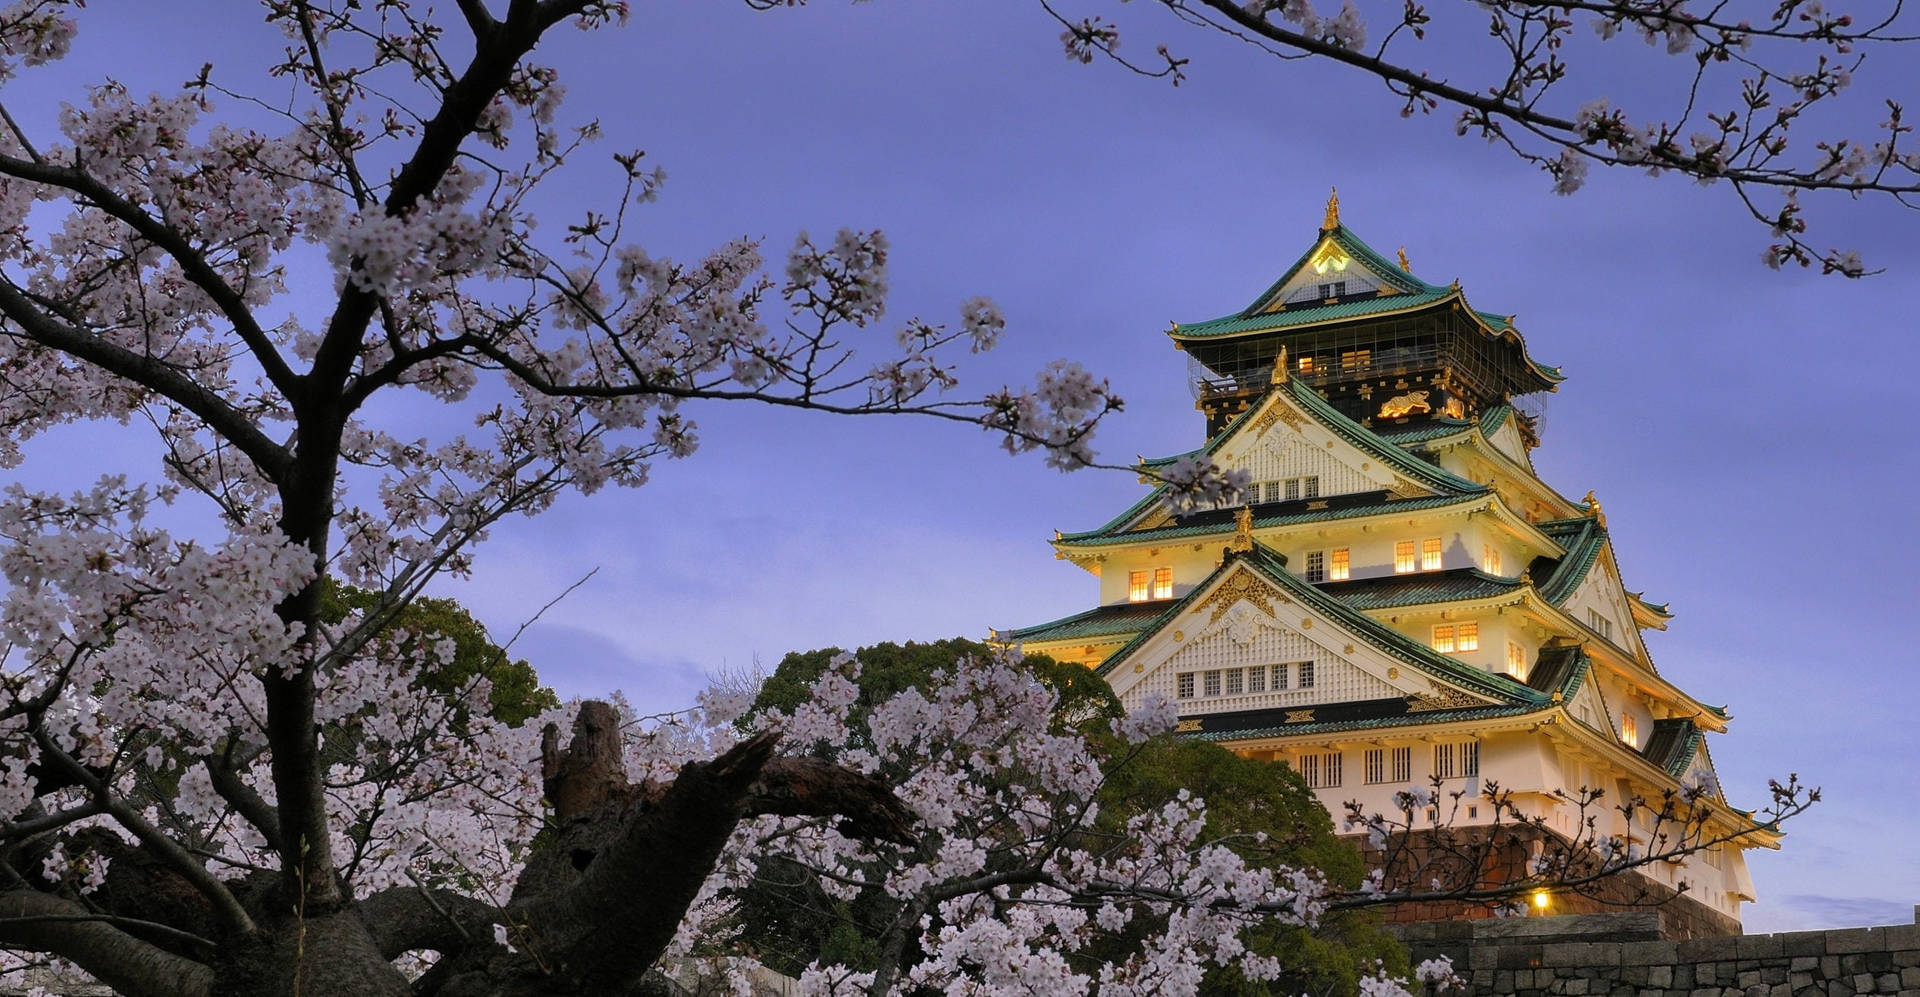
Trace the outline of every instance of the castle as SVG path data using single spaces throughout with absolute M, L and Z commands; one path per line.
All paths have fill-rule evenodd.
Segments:
M 1573 502 L 1538 477 L 1530 456 L 1540 439 L 1527 397 L 1556 390 L 1562 373 L 1533 359 L 1511 316 L 1473 309 L 1458 282 L 1438 286 L 1415 275 L 1404 251 L 1390 261 L 1342 225 L 1336 196 L 1308 250 L 1242 311 L 1167 331 L 1193 368 L 1208 439 L 1200 451 L 1141 462 L 1145 483 L 1181 459 L 1204 455 L 1224 469 L 1245 471 L 1253 485 L 1235 504 L 1176 513 L 1164 482 L 1099 528 L 1054 536 L 1054 552 L 1100 579 L 1097 607 L 1053 622 L 994 633 L 997 641 L 1096 668 L 1129 707 L 1156 693 L 1178 705 L 1180 732 L 1294 768 L 1337 818 L 1355 800 L 1368 812 L 1394 812 L 1396 794 L 1440 783 L 1445 797 L 1462 790 L 1453 826 L 1493 820 L 1479 789 L 1493 780 L 1538 829 L 1577 841 L 1583 816 L 1598 816 L 1597 834 L 1659 849 L 1648 807 L 1628 818 L 1616 802 L 1704 786 L 1708 835 L 1732 840 L 1628 874 L 1635 896 L 1668 899 L 1681 936 L 1739 934 L 1740 903 L 1755 899 L 1742 850 L 1778 846 L 1780 833 L 1727 804 L 1718 787 L 1706 737 L 1727 730 L 1730 714 L 1683 691 L 1655 668 L 1641 631 L 1668 627 L 1670 610 L 1624 587 L 1602 508 L 1592 492 Z M 1606 908 L 1591 896 L 1542 897 L 1555 914 Z M 1405 911 L 1408 920 L 1473 915 L 1477 910 L 1447 905 Z M 1604 789 L 1606 803 L 1580 811 L 1579 787 Z

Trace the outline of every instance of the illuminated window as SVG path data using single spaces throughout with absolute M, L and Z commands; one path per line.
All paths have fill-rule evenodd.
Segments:
M 1367 349 L 1352 350 L 1340 353 L 1340 360 L 1341 368 L 1345 371 L 1365 370 L 1371 366 L 1371 351 Z
M 1421 570 L 1436 570 L 1442 568 L 1442 546 L 1440 538 L 1428 538 L 1422 541 L 1420 565 Z
M 1452 653 L 1458 651 L 1473 651 L 1478 649 L 1478 622 L 1464 622 L 1459 624 L 1443 624 L 1434 626 L 1432 646 L 1435 650 L 1444 653 Z
M 1638 744 L 1637 721 L 1633 716 L 1622 716 L 1621 740 L 1629 746 L 1637 748 Z
M 1216 697 L 1221 695 L 1221 673 L 1216 670 L 1202 673 L 1203 695 L 1207 697 Z
M 1339 787 L 1342 783 L 1342 755 L 1337 752 L 1332 753 L 1303 755 L 1300 760 L 1300 772 L 1309 787 L 1314 789 Z
M 1152 581 L 1152 597 L 1156 599 L 1172 598 L 1173 592 L 1172 573 L 1170 567 L 1162 567 L 1154 570 Z
M 1315 683 L 1315 666 L 1313 661 L 1307 661 L 1298 663 L 1299 676 L 1298 687 L 1304 689 L 1313 687 Z
M 1237 695 L 1244 692 L 1244 673 L 1240 668 L 1225 670 L 1225 695 Z
M 1188 672 L 1177 674 L 1177 697 L 1181 699 L 1190 699 L 1195 697 L 1195 673 Z
M 1128 599 L 1135 602 L 1149 600 L 1150 586 L 1150 572 L 1143 570 L 1129 572 L 1129 580 Z
M 1331 551 L 1330 559 L 1329 578 L 1336 581 L 1350 579 L 1350 551 L 1346 547 Z
M 1311 583 L 1317 583 L 1325 581 L 1327 576 L 1326 567 L 1326 551 L 1311 551 L 1306 554 L 1305 580 Z
M 1483 559 L 1482 566 L 1484 571 L 1490 574 L 1501 574 L 1501 555 L 1499 550 L 1491 545 L 1483 545 Z
M 1415 545 L 1414 541 L 1398 541 L 1395 546 L 1395 573 L 1408 573 L 1416 570 Z
M 1523 680 L 1528 672 L 1524 647 L 1510 640 L 1506 645 L 1506 667 L 1507 673 L 1517 679 Z
M 1314 358 L 1311 356 L 1300 356 L 1297 362 L 1297 369 L 1303 373 L 1309 373 L 1315 370 Z
M 1478 741 L 1437 744 L 1433 746 L 1433 775 L 1439 779 L 1468 778 L 1477 776 L 1479 772 Z
M 1265 692 L 1266 688 L 1268 670 L 1266 666 L 1257 666 L 1247 670 L 1247 691 L 1253 693 Z

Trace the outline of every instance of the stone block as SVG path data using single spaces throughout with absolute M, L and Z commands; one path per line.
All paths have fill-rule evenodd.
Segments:
M 1879 929 L 1869 928 L 1856 928 L 1852 929 L 1839 929 L 1827 931 L 1827 953 L 1835 954 L 1862 953 L 1872 951 L 1884 951 L 1886 939 L 1884 932 Z
M 1673 982 L 1673 968 L 1669 966 L 1651 966 L 1646 968 L 1646 984 L 1651 987 L 1664 989 L 1670 987 Z
M 1734 985 L 1743 990 L 1762 984 L 1761 973 L 1758 969 L 1745 969 L 1736 972 Z
M 1808 972 L 1817 967 L 1819 960 L 1816 956 L 1796 956 L 1790 960 L 1789 969 L 1794 972 Z
M 1694 971 L 1691 965 L 1680 964 L 1672 966 L 1672 979 L 1669 989 L 1679 991 L 1690 990 L 1694 985 Z
M 1790 972 L 1788 983 L 1792 990 L 1796 993 L 1814 986 L 1815 978 L 1813 972 L 1799 971 Z
M 1901 986 L 1899 974 L 1891 972 L 1884 972 L 1875 975 L 1876 990 L 1880 993 L 1887 994 L 1897 994 Z
M 1875 988 L 1875 978 L 1870 974 L 1860 973 L 1850 977 L 1851 984 L 1855 993 L 1872 993 Z
M 1584 978 L 1576 977 L 1564 981 L 1559 988 L 1559 992 L 1570 997 L 1580 997 L 1589 993 L 1589 981 Z
M 1826 997 L 1854 997 L 1855 992 L 1845 980 L 1834 979 L 1826 982 Z
M 1881 951 L 1865 953 L 1862 958 L 1863 965 L 1866 971 L 1878 974 L 1893 971 L 1897 968 L 1893 953 Z
M 1820 958 L 1819 973 L 1824 977 L 1831 980 L 1841 976 L 1840 961 L 1837 956 L 1824 956 Z
M 1499 970 L 1494 973 L 1493 982 L 1493 989 L 1495 993 L 1509 994 L 1513 992 L 1515 983 L 1514 974 L 1511 970 Z
M 1913 924 L 1896 925 L 1880 928 L 1883 938 L 1885 948 L 1891 951 L 1908 950 L 1920 950 L 1920 922 Z
M 1908 966 L 1901 969 L 1899 974 L 1901 989 L 1914 990 L 1920 990 L 1920 967 L 1914 966 Z
M 1739 936 L 1700 938 L 1679 942 L 1677 948 L 1679 961 L 1699 963 L 1705 962 L 1730 960 L 1737 957 L 1736 947 Z
M 1502 945 L 1494 950 L 1493 966 L 1497 969 L 1529 969 L 1543 965 L 1542 952 L 1544 946 L 1519 944 L 1520 945 Z
M 1838 956 L 1839 971 L 1838 976 L 1852 976 L 1866 970 L 1866 953 L 1849 953 Z
M 1618 965 L 1643 965 L 1647 966 L 1670 965 L 1680 961 L 1677 954 L 1678 943 L 1668 941 L 1653 941 L 1628 943 L 1617 946 Z
M 1788 956 L 1818 956 L 1826 954 L 1826 931 L 1803 931 L 1797 932 L 1781 933 L 1775 936 L 1780 940 L 1784 954 Z

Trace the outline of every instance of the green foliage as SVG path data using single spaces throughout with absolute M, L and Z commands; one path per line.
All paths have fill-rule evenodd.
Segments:
M 1056 729 L 1073 728 L 1106 745 L 1113 759 L 1101 797 L 1101 831 L 1117 832 L 1132 815 L 1160 808 L 1184 789 L 1208 801 L 1208 838 L 1225 841 L 1253 863 L 1313 867 L 1341 887 L 1357 886 L 1366 871 L 1357 848 L 1337 836 L 1331 818 L 1299 775 L 1284 765 L 1245 758 L 1212 744 L 1163 736 L 1130 750 L 1111 737 L 1107 722 L 1123 712 L 1115 695 L 1093 670 L 1034 654 L 1023 663 L 1061 698 L 1054 713 Z M 795 975 L 814 959 L 870 970 L 878 959 L 873 926 L 886 923 L 897 911 L 885 896 L 863 895 L 847 902 L 829 896 L 796 865 L 772 862 L 761 869 L 761 882 L 738 896 L 740 927 L 757 956 L 777 971 Z M 1269 994 L 1355 995 L 1359 976 L 1371 975 L 1377 960 L 1391 972 L 1405 973 L 1406 951 L 1380 928 L 1377 915 L 1357 912 L 1331 915 L 1315 930 L 1267 924 L 1248 932 L 1245 941 L 1256 951 L 1278 957 L 1287 971 L 1281 980 L 1264 983 L 1247 980 L 1236 971 L 1216 968 L 1201 985 L 1205 997 L 1252 997 Z M 959 658 L 992 653 L 986 645 L 961 638 L 926 643 L 880 644 L 857 651 L 862 668 L 853 716 L 856 724 L 882 702 L 908 688 L 926 688 L 934 672 L 951 669 Z M 807 699 L 809 687 L 841 652 L 840 648 L 786 654 L 763 686 L 752 710 L 792 710 Z
M 882 643 L 859 649 L 856 655 L 861 664 L 858 698 L 850 713 L 856 727 L 876 706 L 908 688 L 928 689 L 934 672 L 951 671 L 962 658 L 987 658 L 994 650 L 981 642 L 955 638 L 931 642 Z M 1086 667 L 1057 662 L 1043 654 L 1025 656 L 1023 666 L 1058 696 L 1054 717 L 1056 728 L 1101 729 L 1124 711 L 1106 683 Z M 790 711 L 807 700 L 809 687 L 843 651 L 837 647 L 812 651 L 787 653 L 763 685 L 750 713 L 774 710 Z
M 1336 836 L 1332 819 L 1296 771 L 1277 763 L 1245 758 L 1211 743 L 1164 737 L 1145 743 L 1126 764 L 1111 767 L 1102 797 L 1102 829 L 1118 829 L 1132 815 L 1158 809 L 1184 788 L 1207 802 L 1207 839 L 1222 841 L 1256 865 L 1308 867 L 1320 870 L 1331 884 L 1351 888 L 1361 883 L 1366 867 L 1355 845 Z M 1278 958 L 1286 971 L 1280 981 L 1251 982 L 1232 969 L 1214 968 L 1201 984 L 1202 997 L 1253 997 L 1268 994 L 1354 995 L 1359 976 L 1372 974 L 1377 960 L 1396 975 L 1406 971 L 1405 948 L 1380 928 L 1377 914 L 1359 912 L 1332 913 L 1313 930 L 1267 923 L 1247 933 L 1245 940 L 1253 951 Z
M 451 693 L 466 686 L 475 676 L 484 676 L 491 684 L 488 712 L 496 719 L 515 727 L 559 702 L 553 691 L 540 685 L 537 674 L 528 661 L 511 659 L 505 650 L 493 643 L 485 627 L 453 599 L 418 597 L 401 610 L 388 625 L 389 632 L 404 630 L 408 636 L 402 647 L 412 649 L 422 641 L 452 640 L 454 650 L 450 661 L 422 675 L 421 685 L 434 692 Z M 328 582 L 323 594 L 322 621 L 330 624 L 342 622 L 351 612 L 369 612 L 379 604 L 379 593 Z

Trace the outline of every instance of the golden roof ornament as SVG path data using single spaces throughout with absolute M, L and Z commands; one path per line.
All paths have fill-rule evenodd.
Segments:
M 1330 188 L 1330 195 L 1326 207 L 1323 223 L 1321 227 L 1322 231 L 1331 231 L 1340 226 L 1339 201 L 1336 188 Z
M 1236 533 L 1228 547 L 1229 551 L 1241 553 L 1251 552 L 1253 546 L 1251 506 L 1242 505 L 1236 516 Z
M 1288 358 L 1286 347 L 1282 345 L 1275 361 L 1271 376 L 1271 383 L 1275 385 L 1284 384 L 1288 379 Z
M 1411 274 L 1411 267 L 1409 258 L 1403 245 L 1398 251 L 1398 263 L 1403 272 Z
M 1606 521 L 1601 504 L 1597 499 L 1594 491 L 1590 490 L 1583 499 L 1583 504 L 1587 513 L 1596 519 L 1602 528 L 1606 528 Z

